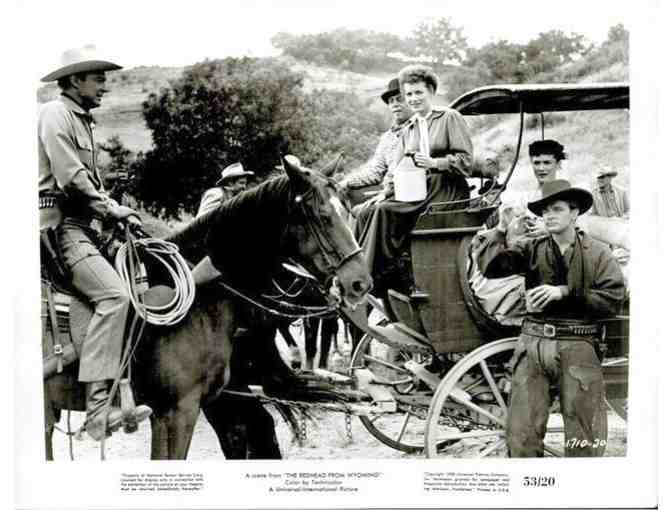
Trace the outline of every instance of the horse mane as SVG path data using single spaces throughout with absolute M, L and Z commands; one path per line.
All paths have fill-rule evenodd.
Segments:
M 265 282 L 273 269 L 275 260 L 282 255 L 282 238 L 289 220 L 290 208 L 291 185 L 286 174 L 264 182 L 222 203 L 219 207 L 192 221 L 181 230 L 166 239 L 176 244 L 185 258 L 196 264 L 205 254 L 210 256 L 215 266 L 230 276 L 232 283 L 248 288 L 255 287 Z

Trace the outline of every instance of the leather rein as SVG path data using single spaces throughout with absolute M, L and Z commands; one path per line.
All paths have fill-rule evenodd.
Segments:
M 298 195 L 293 200 L 304 217 L 307 230 L 314 240 L 329 269 L 329 275 L 324 283 L 323 287 L 335 278 L 337 271 L 357 255 L 363 251 L 357 244 L 352 251 L 344 253 L 324 234 L 326 227 L 319 214 L 315 213 L 311 208 L 306 205 L 315 195 L 316 191 L 312 188 L 306 192 Z M 220 280 L 218 284 L 239 298 L 266 312 L 279 317 L 294 319 L 299 319 L 332 315 L 338 309 L 338 305 L 314 306 L 292 304 L 272 296 L 262 295 L 261 298 L 270 301 L 274 306 L 265 305 L 260 299 L 248 295 Z M 289 291 L 282 289 L 277 282 L 273 281 L 274 285 L 281 295 L 292 297 L 298 297 L 300 293 L 294 293 L 290 295 Z M 278 310 L 278 306 L 288 309 L 288 311 Z M 298 279 L 290 285 L 290 289 Z

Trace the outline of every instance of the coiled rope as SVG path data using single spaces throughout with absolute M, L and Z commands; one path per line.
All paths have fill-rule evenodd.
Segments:
M 130 235 L 126 242 L 119 249 L 115 258 L 115 265 L 116 269 L 129 292 L 131 302 L 138 315 L 144 318 L 149 323 L 155 325 L 170 326 L 178 323 L 186 316 L 195 298 L 195 284 L 188 265 L 175 244 L 162 240 L 150 238 L 135 239 Z M 150 305 L 143 303 L 137 288 L 138 284 L 145 283 L 141 280 L 146 277 L 140 255 L 141 251 L 144 256 L 149 256 L 161 263 L 168 273 L 173 284 L 174 296 L 168 303 L 160 305 Z

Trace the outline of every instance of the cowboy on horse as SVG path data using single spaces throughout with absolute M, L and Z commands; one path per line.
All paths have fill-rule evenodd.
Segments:
M 105 191 L 97 166 L 97 150 L 94 138 L 94 124 L 91 110 L 98 107 L 107 89 L 106 72 L 121 69 L 119 65 L 102 58 L 93 46 L 65 51 L 60 67 L 42 78 L 43 83 L 55 81 L 62 92 L 58 98 L 43 105 L 39 112 L 38 129 L 40 221 L 41 237 L 46 252 L 56 256 L 69 283 L 96 309 L 88 326 L 81 350 L 78 380 L 86 384 L 86 431 L 95 440 L 100 440 L 121 424 L 122 412 L 120 408 L 108 406 L 110 382 L 119 376 L 122 347 L 130 298 L 120 277 L 101 252 L 101 224 L 105 221 L 120 221 L 133 226 L 141 226 L 137 212 L 112 200 Z M 140 422 L 153 412 L 148 406 L 140 405 L 135 408 L 135 419 Z

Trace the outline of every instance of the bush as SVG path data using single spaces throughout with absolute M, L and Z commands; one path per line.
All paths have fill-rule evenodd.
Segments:
M 405 63 L 389 55 L 402 53 L 407 46 L 407 42 L 395 35 L 365 30 L 351 30 L 341 28 L 328 32 L 313 34 L 294 35 L 287 33 L 278 33 L 271 38 L 272 46 L 282 50 L 285 55 L 320 66 L 330 66 L 355 72 L 367 73 L 373 70 L 391 72 L 397 72 Z
M 344 151 L 349 163 L 363 160 L 371 151 L 379 132 L 376 128 L 376 119 L 356 97 L 350 94 L 322 91 L 307 94 L 302 90 L 303 77 L 273 59 L 229 59 L 203 62 L 188 68 L 181 77 L 157 94 L 151 94 L 143 104 L 143 117 L 152 133 L 153 149 L 139 156 L 133 167 L 133 193 L 149 211 L 167 218 L 177 218 L 182 212 L 195 213 L 202 193 L 216 182 L 223 167 L 237 161 L 253 172 L 257 182 L 269 176 L 283 154 L 294 153 L 308 166 L 321 164 L 338 151 Z
M 132 152 L 123 145 L 119 136 L 113 136 L 103 143 L 99 143 L 98 147 L 102 152 L 101 156 L 106 156 L 108 161 L 100 166 L 101 175 L 111 197 L 121 203 L 125 193 L 131 191 L 131 184 L 129 180 L 129 172 L 133 164 L 134 156 Z

